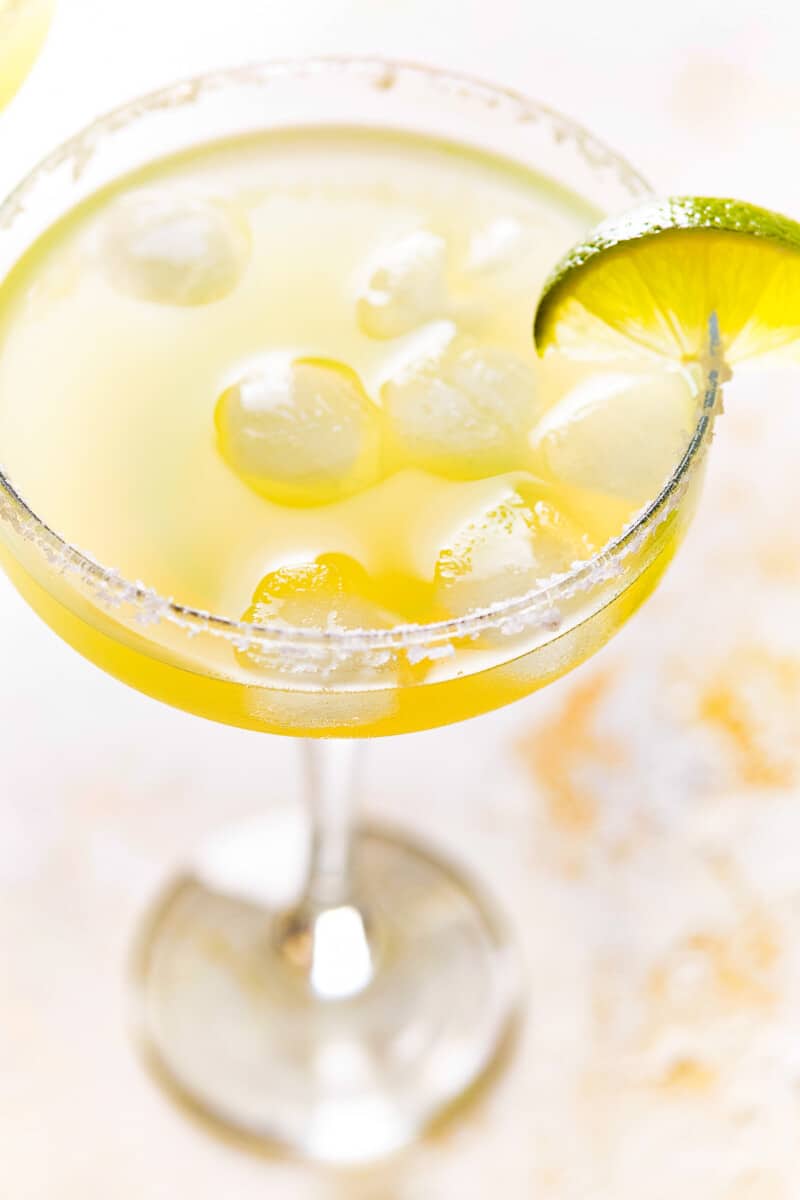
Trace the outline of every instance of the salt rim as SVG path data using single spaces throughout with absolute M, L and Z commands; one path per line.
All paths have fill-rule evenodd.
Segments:
M 423 625 L 413 623 L 380 630 L 364 629 L 332 630 L 241 622 L 183 605 L 138 581 L 130 581 L 63 538 L 35 514 L 0 466 L 0 518 L 41 553 L 46 562 L 60 575 L 75 575 L 103 607 L 113 610 L 128 604 L 136 609 L 135 621 L 145 626 L 165 621 L 194 637 L 203 633 L 228 641 L 239 651 L 280 649 L 281 655 L 302 657 L 310 652 L 374 652 L 420 647 L 416 657 L 439 657 L 452 651 L 451 640 L 477 636 L 490 628 L 510 637 L 535 626 L 554 633 L 562 625 L 558 602 L 590 590 L 593 586 L 622 575 L 624 560 L 639 550 L 682 501 L 690 479 L 690 468 L 702 459 L 719 400 L 720 370 L 711 362 L 705 384 L 703 408 L 687 450 L 657 497 L 636 516 L 630 525 L 595 556 L 518 597 L 501 601 L 462 617 Z M 340 72 L 365 76 L 368 85 L 386 91 L 407 76 L 494 108 L 509 105 L 517 121 L 545 121 L 556 143 L 570 142 L 594 172 L 610 166 L 632 198 L 651 191 L 636 171 L 589 132 L 555 110 L 516 93 L 457 73 L 445 72 L 412 63 L 371 58 L 335 57 L 261 63 L 191 78 L 142 97 L 104 115 L 43 160 L 10 195 L 0 208 L 0 230 L 9 229 L 25 208 L 25 199 L 42 177 L 71 162 L 74 180 L 80 179 L 100 141 L 148 113 L 193 104 L 207 92 L 235 85 L 265 85 L 281 77 Z
M 282 654 L 312 650 L 387 651 L 411 647 L 425 647 L 420 657 L 440 657 L 451 639 L 476 637 L 490 627 L 509 637 L 536 626 L 555 633 L 562 623 L 558 603 L 624 574 L 624 560 L 639 551 L 680 504 L 691 480 L 690 469 L 701 461 L 709 442 L 720 393 L 720 370 L 715 367 L 709 371 L 701 416 L 691 441 L 679 465 L 661 492 L 616 539 L 612 540 L 592 559 L 576 565 L 571 571 L 552 576 L 547 583 L 510 600 L 500 601 L 460 618 L 431 623 L 399 625 L 387 630 L 354 629 L 336 630 L 292 627 L 287 625 L 265 626 L 237 621 L 180 604 L 140 582 L 127 581 L 117 570 L 104 567 L 87 553 L 68 543 L 36 516 L 0 468 L 0 520 L 5 521 L 22 537 L 36 547 L 51 567 L 60 575 L 75 575 L 103 606 L 111 611 L 127 604 L 137 608 L 136 621 L 144 627 L 165 620 L 193 637 L 203 632 L 228 641 L 240 652 L 278 647 Z

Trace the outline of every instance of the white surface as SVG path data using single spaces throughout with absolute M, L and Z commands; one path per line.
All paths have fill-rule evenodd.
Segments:
M 697 528 L 659 595 L 596 662 L 544 694 L 476 724 L 373 746 L 365 781 L 371 811 L 416 828 L 476 869 L 517 921 L 531 974 L 531 1012 L 514 1064 L 487 1101 L 438 1141 L 364 1176 L 335 1177 L 263 1159 L 217 1141 L 172 1107 L 143 1075 L 124 1036 L 123 965 L 137 914 L 165 872 L 202 835 L 269 802 L 292 805 L 297 786 L 293 746 L 201 722 L 131 693 L 81 661 L 40 624 L 5 583 L 0 584 L 2 795 L 0 799 L 0 940 L 4 961 L 0 1034 L 0 1192 L 11 1200 L 211 1200 L 268 1196 L 344 1200 L 484 1200 L 485 1195 L 542 1200 L 793 1200 L 799 1194 L 797 1130 L 800 1113 L 800 950 L 794 945 L 800 911 L 799 648 L 793 644 L 800 590 L 800 542 L 790 379 L 758 464 L 760 394 L 725 421 Z M 215 0 L 62 0 L 56 26 L 28 86 L 0 119 L 0 191 L 64 136 L 121 100 L 186 73 L 258 57 L 337 52 L 382 53 L 458 68 L 522 89 L 567 111 L 625 153 L 661 190 L 733 193 L 800 213 L 798 54 L 800 14 L 788 6 L 682 0 L 669 6 L 533 4 L 528 0 Z

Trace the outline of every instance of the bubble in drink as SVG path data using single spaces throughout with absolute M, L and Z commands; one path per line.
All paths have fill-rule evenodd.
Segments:
M 403 335 L 446 311 L 447 305 L 446 270 L 446 244 L 443 238 L 427 230 L 417 230 L 381 248 L 370 262 L 368 279 L 357 300 L 357 319 L 362 332 L 375 339 L 389 339 Z
M 569 571 L 575 564 L 591 556 L 595 549 L 585 534 L 548 499 L 524 498 L 511 488 L 507 497 L 489 509 L 477 515 L 464 526 L 452 543 L 440 552 L 435 577 L 437 601 L 450 615 L 458 616 L 525 593 L 543 584 L 553 576 Z
M 568 484 L 597 491 L 643 503 L 655 496 L 674 470 L 688 444 L 698 416 L 698 389 L 682 371 L 660 373 L 614 373 L 594 376 L 576 385 L 545 414 L 530 436 L 538 469 Z
M 115 288 L 137 299 L 163 305 L 200 306 L 220 301 L 233 292 L 244 272 L 250 256 L 251 240 L 246 218 L 232 202 L 153 193 L 134 195 L 116 206 L 107 227 L 101 250 L 107 277 Z
M 215 416 L 220 450 L 230 466 L 254 488 L 276 502 L 291 505 L 310 505 L 324 503 L 360 490 L 378 478 L 380 447 L 380 413 L 367 395 L 356 373 L 344 364 L 329 360 L 287 358 L 276 354 L 223 392 L 218 401 Z
M 527 452 L 527 436 L 538 415 L 537 382 L 533 366 L 514 354 L 458 336 L 435 353 L 407 363 L 383 386 L 382 395 L 392 448 L 398 459 L 452 478 L 471 479 L 504 472 L 522 464 Z

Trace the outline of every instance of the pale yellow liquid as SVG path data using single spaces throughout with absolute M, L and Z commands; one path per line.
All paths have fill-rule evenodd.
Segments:
M 210 147 L 154 167 L 95 199 L 43 237 L 0 292 L 0 460 L 26 501 L 59 534 L 103 564 L 185 605 L 235 620 L 254 619 L 253 594 L 280 571 L 323 561 L 345 562 L 345 607 L 356 595 L 356 617 L 341 616 L 341 596 L 306 619 L 287 608 L 284 621 L 340 628 L 438 621 L 509 595 L 508 577 L 454 597 L 441 587 L 442 564 L 464 530 L 518 493 L 557 517 L 564 546 L 557 570 L 600 549 L 647 498 L 559 479 L 524 438 L 512 458 L 485 476 L 453 467 L 448 457 L 405 460 L 382 425 L 379 464 L 345 496 L 324 501 L 301 489 L 284 503 L 246 480 L 221 450 L 214 419 L 220 396 L 236 379 L 274 355 L 336 362 L 357 373 L 369 402 L 380 412 L 387 383 L 431 344 L 455 336 L 514 355 L 535 375 L 541 410 L 545 412 L 588 370 L 554 360 L 539 365 L 530 338 L 536 296 L 552 263 L 597 217 L 589 206 L 522 171 L 445 146 L 400 136 L 345 132 L 300 132 Z M 223 641 L 125 629 L 113 613 L 87 603 L 33 555 L 5 555 L 12 578 L 47 621 L 88 657 L 145 692 L 215 719 L 282 732 L 363 735 L 422 728 L 470 716 L 524 694 L 575 665 L 605 641 L 649 592 L 674 550 L 689 505 L 662 524 L 655 546 L 626 562 L 629 577 L 573 609 L 552 634 L 466 640 L 447 656 L 358 673 L 282 674 Z M 238 250 L 236 281 L 211 303 L 161 303 L 132 289 L 109 258 L 109 231 L 132 196 L 221 205 Z M 374 336 L 357 317 L 370 262 L 388 246 L 422 228 L 446 242 L 446 299 L 396 336 Z M 514 229 L 514 245 L 505 257 L 498 229 Z

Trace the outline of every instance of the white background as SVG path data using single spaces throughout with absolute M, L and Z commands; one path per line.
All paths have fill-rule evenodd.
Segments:
M 797 51 L 800 17 L 793 5 L 778 3 L 755 5 L 745 0 L 682 0 L 660 5 L 631 0 L 606 3 L 506 0 L 246 0 L 62 0 L 57 22 L 36 74 L 2 126 L 2 174 L 15 174 L 35 155 L 116 102 L 190 72 L 255 58 L 337 53 L 383 54 L 468 71 L 519 89 L 566 111 L 631 158 L 659 189 L 745 191 L 754 199 L 775 204 L 800 199 L 800 180 L 793 180 L 793 146 L 799 130 Z

